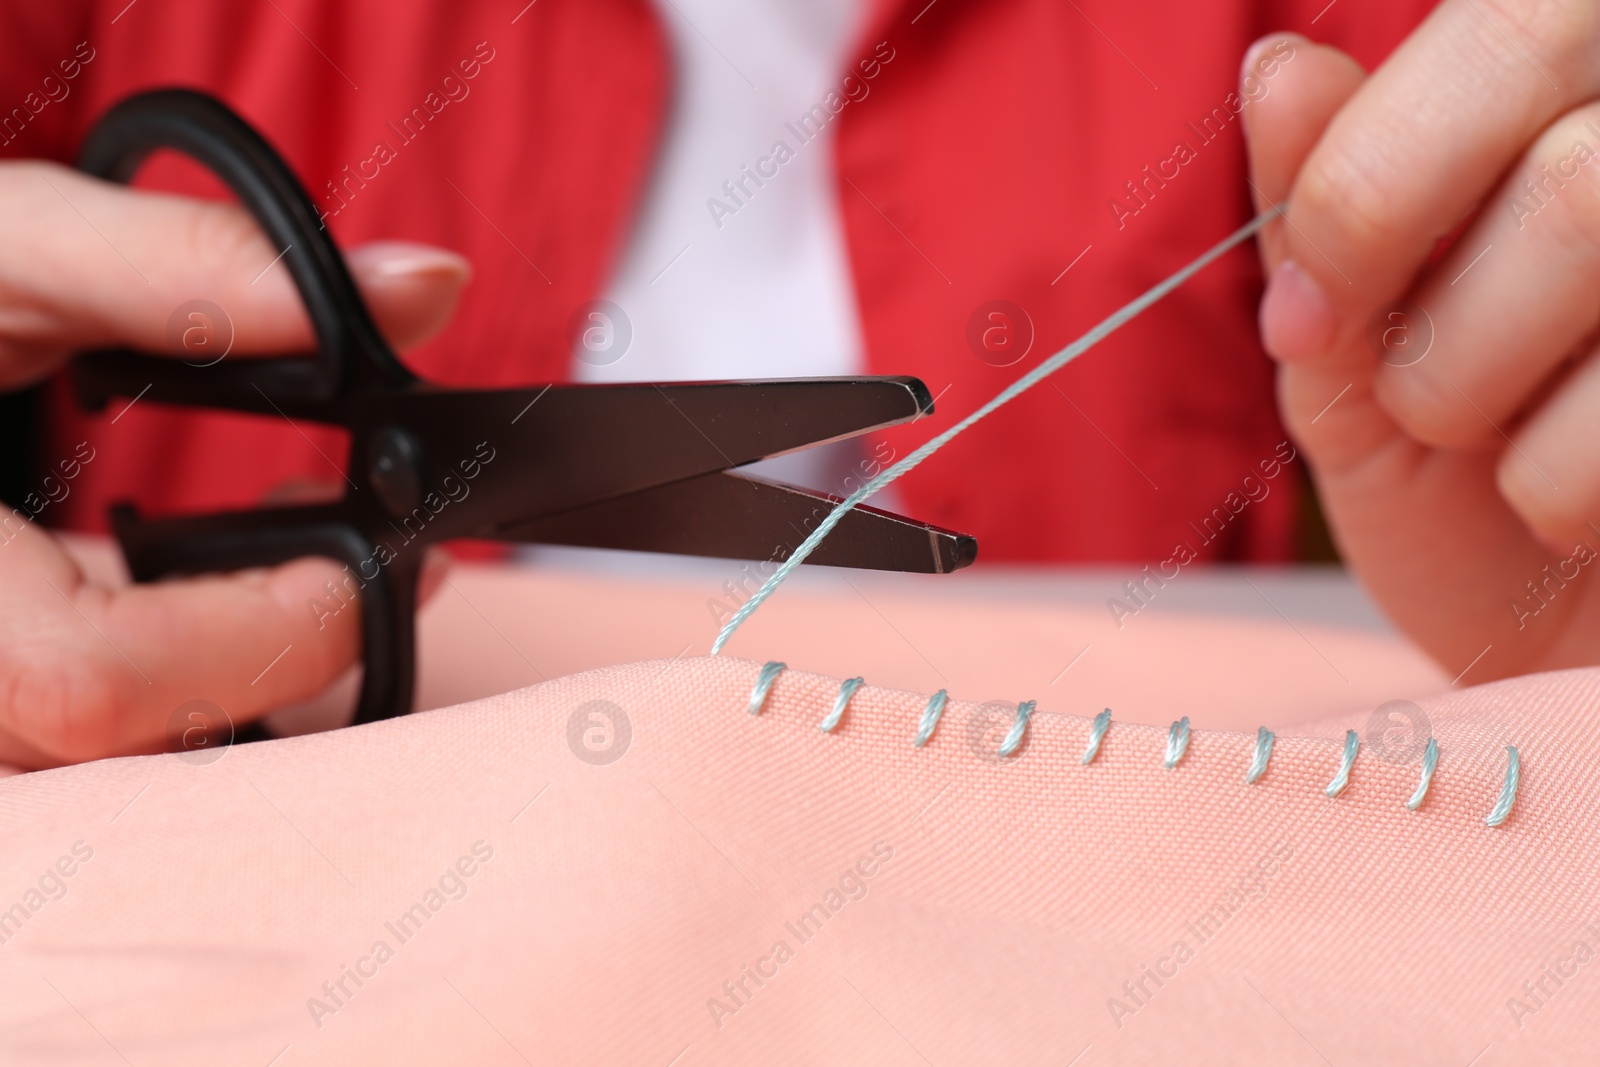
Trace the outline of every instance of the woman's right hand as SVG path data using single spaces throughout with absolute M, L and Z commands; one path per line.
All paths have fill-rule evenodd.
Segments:
M 17 511 L 0 511 L 0 763 L 39 767 L 161 748 L 174 710 L 194 698 L 215 702 L 239 723 L 319 693 L 355 659 L 360 645 L 359 610 L 316 619 L 304 606 L 341 572 L 333 561 L 307 558 L 276 567 L 118 588 L 99 587 L 88 581 L 57 540 Z M 313 337 L 298 294 L 271 244 L 244 210 L 234 205 L 131 190 L 54 164 L 21 160 L 0 167 L 0 390 L 16 389 L 49 376 L 80 349 L 118 344 L 169 353 L 168 320 L 179 305 L 202 298 L 225 309 L 235 332 L 230 356 L 307 350 Z M 385 241 L 354 248 L 346 260 L 381 330 L 397 349 L 415 345 L 444 327 L 471 272 L 466 259 L 437 247 Z M 288 646 L 293 646 L 272 671 L 262 670 Z

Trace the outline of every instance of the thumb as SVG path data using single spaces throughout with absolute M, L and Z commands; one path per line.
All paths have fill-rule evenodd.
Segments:
M 33 523 L 8 518 L 0 527 L 0 764 L 41 767 L 131 753 L 160 751 L 180 737 L 189 749 L 189 712 L 199 700 L 201 725 L 236 728 L 271 711 L 320 695 L 356 658 L 361 645 L 361 593 L 349 570 L 326 558 L 310 557 L 272 567 L 141 584 L 95 584 L 63 544 Z M 448 556 L 432 550 L 420 561 L 419 598 L 425 604 L 445 579 Z
M 236 205 L 134 190 L 57 165 L 31 162 L 0 163 L 0 229 L 8 235 L 0 266 L 0 386 L 21 384 L 49 373 L 75 348 L 119 344 L 186 355 L 185 341 L 218 345 L 231 354 L 277 354 L 310 349 L 313 338 L 308 318 L 281 255 L 244 209 Z M 468 262 L 456 253 L 427 245 L 384 242 L 354 248 L 346 259 L 381 331 L 397 349 L 415 345 L 444 327 L 471 272 Z M 189 317 L 196 300 L 212 304 L 199 320 Z M 193 324 L 207 327 L 200 335 L 188 330 Z
M 13 533 L 0 575 L 0 599 L 29 621 L 1 623 L 0 675 L 8 682 L 0 700 L 0 759 L 40 766 L 162 748 L 177 710 L 198 699 L 221 709 L 217 719 L 240 726 L 274 708 L 312 697 L 327 687 L 356 656 L 360 642 L 360 606 L 344 571 L 329 559 L 308 558 L 273 567 L 130 586 L 107 587 L 91 584 L 51 536 L 28 524 Z

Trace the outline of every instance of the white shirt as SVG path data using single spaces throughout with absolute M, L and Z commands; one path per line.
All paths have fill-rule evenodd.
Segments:
M 833 160 L 833 124 L 803 143 L 790 128 L 840 84 L 866 15 L 865 0 L 656 0 L 659 16 L 672 38 L 676 79 L 663 141 L 625 253 L 605 297 L 626 316 L 627 350 L 617 355 L 614 334 L 596 333 L 600 349 L 575 361 L 575 379 L 596 382 L 853 375 L 864 372 L 863 350 L 838 208 Z M 775 479 L 840 493 L 860 448 L 854 441 L 745 468 Z M 781 139 L 794 155 L 780 166 L 771 160 L 773 145 Z

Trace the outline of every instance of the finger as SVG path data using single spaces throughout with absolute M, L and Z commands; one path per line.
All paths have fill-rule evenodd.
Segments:
M 1547 546 L 1565 555 L 1577 541 L 1593 543 L 1600 520 L 1600 465 L 1594 461 L 1600 450 L 1600 361 L 1593 352 L 1525 423 L 1501 457 L 1496 472 L 1497 487 L 1513 509 Z
M 1277 35 L 1260 40 L 1248 51 L 1244 66 L 1245 92 L 1251 75 L 1261 79 L 1275 65 L 1269 93 L 1244 110 L 1253 194 L 1259 211 L 1288 200 L 1295 177 L 1335 114 L 1353 96 L 1367 76 L 1357 62 L 1335 48 L 1318 45 L 1295 35 Z M 1315 307 L 1267 316 L 1262 319 L 1263 342 L 1269 351 L 1295 349 L 1318 340 L 1334 328 L 1333 318 Z M 1297 301 L 1305 275 L 1285 251 L 1285 219 L 1270 222 L 1260 241 L 1266 273 L 1270 277 L 1282 271 L 1274 286 L 1280 310 L 1286 300 Z
M 14 557 L 14 588 L 33 582 L 28 602 L 47 606 L 64 602 L 68 609 L 40 616 L 56 620 L 30 636 L 28 649 L 9 648 L 2 659 L 8 684 L 0 699 L 0 721 L 8 734 L 59 762 L 73 762 L 160 745 L 174 710 L 193 699 L 216 703 L 238 725 L 277 707 L 321 693 L 355 658 L 360 642 L 360 606 L 346 590 L 344 570 L 329 560 L 306 559 L 271 568 L 112 589 L 90 586 L 65 556 L 38 550 L 48 536 L 31 528 L 6 545 L 5 551 L 34 549 L 33 558 Z M 337 599 L 329 593 L 329 582 L 341 591 Z
M 429 548 L 426 553 L 417 579 L 418 584 L 417 601 L 420 608 L 430 603 L 448 579 L 452 566 L 452 558 L 448 550 L 440 548 Z
M 1416 362 L 1380 366 L 1376 385 L 1382 404 L 1412 436 L 1432 445 L 1462 447 L 1488 442 L 1500 445 L 1519 414 L 1571 354 L 1600 324 L 1600 306 L 1593 297 L 1600 284 L 1600 106 L 1591 105 L 1564 116 L 1547 130 L 1487 199 L 1481 214 L 1409 298 L 1431 333 L 1431 345 Z
M 232 326 L 234 353 L 305 350 L 312 342 L 309 320 L 280 255 L 245 210 L 238 206 L 133 190 L 51 164 L 29 162 L 0 165 L 0 222 L 8 237 L 0 266 L 0 384 L 13 384 L 48 373 L 62 352 L 77 348 L 124 342 L 153 352 L 170 349 L 169 320 L 182 304 L 203 299 L 220 307 Z M 395 346 L 403 349 L 424 339 L 446 322 L 471 271 L 460 255 L 430 246 L 387 242 L 354 250 L 347 261 L 380 328 Z
M 382 241 L 355 246 L 344 257 L 381 331 L 394 348 L 404 350 L 424 342 L 442 330 L 454 312 L 459 295 L 471 277 L 470 265 L 464 257 L 440 248 L 408 242 Z
M 1279 68 L 1268 94 L 1245 110 L 1254 192 L 1261 207 L 1284 203 L 1302 166 L 1332 119 L 1359 89 L 1366 77 L 1359 64 L 1339 50 L 1292 38 L 1293 57 Z M 1342 359 L 1284 366 L 1277 388 L 1286 426 L 1314 465 L 1344 467 L 1394 439 L 1401 431 L 1377 404 L 1372 389 L 1372 360 L 1366 352 L 1354 352 Z M 1288 220 L 1279 219 L 1268 226 L 1262 245 L 1264 267 L 1272 281 L 1276 313 L 1264 303 L 1261 318 L 1263 341 L 1270 353 L 1293 345 L 1293 335 L 1325 335 L 1335 328 L 1330 316 L 1319 319 L 1315 308 L 1293 307 L 1303 273 L 1285 248 Z M 1275 38 L 1268 38 L 1251 49 L 1259 57 Z
M 1284 249 L 1311 281 L 1289 299 L 1276 283 L 1269 288 L 1262 317 L 1276 329 L 1279 314 L 1331 315 L 1335 326 L 1326 339 L 1295 335 L 1285 325 L 1275 354 L 1284 359 L 1316 359 L 1363 332 L 1372 313 L 1403 294 L 1438 242 L 1486 195 L 1509 165 L 1553 118 L 1596 93 L 1600 67 L 1591 60 L 1598 16 L 1594 5 L 1580 0 L 1559 0 L 1537 5 L 1496 4 L 1488 0 L 1446 0 L 1363 86 L 1332 122 L 1294 181 L 1287 208 Z

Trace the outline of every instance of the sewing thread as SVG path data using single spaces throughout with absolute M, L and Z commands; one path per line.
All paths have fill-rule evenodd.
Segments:
M 1088 744 L 1081 760 L 1082 765 L 1088 765 L 1097 757 L 1103 740 L 1110 724 L 1112 713 L 1108 707 L 1096 716 L 1092 724 Z
M 1024 701 L 1018 705 L 1016 716 L 1011 728 L 998 751 L 998 755 L 1002 757 L 1010 757 L 1020 745 L 1024 737 L 1033 712 L 1036 706 L 1037 701 Z
M 769 661 L 761 668 L 751 695 L 748 712 L 753 716 L 759 715 L 773 684 L 779 673 L 786 669 L 786 663 L 775 661 Z
M 1430 737 L 1427 743 L 1423 757 L 1419 782 L 1414 794 L 1406 801 L 1406 808 L 1415 812 L 1422 804 L 1430 787 L 1438 759 L 1438 746 L 1436 738 Z
M 1183 284 L 1215 260 L 1247 240 L 1281 212 L 1285 205 L 1280 204 L 1262 213 L 1180 269 L 1110 315 L 1100 323 L 1012 383 L 985 404 L 866 483 L 836 506 L 724 625 L 712 646 L 712 654 L 718 654 L 734 633 L 836 526 L 845 514 L 923 462 L 967 429 L 1066 365 Z
M 1488 827 L 1497 827 L 1504 823 L 1511 813 L 1515 803 L 1520 782 L 1520 756 L 1517 748 L 1513 745 L 1507 745 L 1506 749 L 1508 760 L 1505 780 L 1502 791 L 1496 804 L 1484 821 Z
M 931 696 L 921 717 L 914 743 L 916 747 L 922 747 L 931 738 L 946 705 L 948 695 L 946 689 L 940 689 Z
M 1186 753 L 1190 738 L 1190 719 L 1186 716 L 1173 723 L 1169 729 L 1169 734 L 1164 761 L 1165 768 L 1169 770 L 1173 769 Z
M 831 733 L 839 724 L 850 699 L 854 694 L 864 683 L 864 677 L 857 677 L 846 680 L 842 683 L 831 712 L 825 720 L 818 726 L 822 732 Z
M 1346 730 L 1340 768 L 1325 790 L 1325 794 L 1330 798 L 1335 798 L 1343 792 L 1348 785 L 1359 743 L 1359 738 L 1356 730 Z
M 1501 826 L 1513 811 L 1520 785 L 1520 753 L 1515 745 L 1506 745 L 1507 767 L 1502 791 L 1484 823 L 1491 828 Z M 1340 768 L 1324 791 L 1329 798 L 1337 797 L 1347 788 L 1359 746 L 1359 736 L 1355 730 L 1347 730 L 1344 740 Z M 1015 718 L 997 753 L 1001 758 L 1013 756 L 1024 740 L 1038 701 L 1024 701 L 1018 705 Z M 1405 805 L 1414 812 L 1424 803 L 1438 764 L 1438 739 L 1430 737 L 1424 752 L 1418 786 Z M 1163 765 L 1170 771 L 1185 757 L 1191 737 L 1191 723 L 1186 715 L 1170 725 Z M 942 689 L 931 695 L 920 719 L 914 745 L 920 748 L 930 740 L 948 702 L 948 690 Z M 778 676 L 787 668 L 784 662 L 769 661 L 759 671 L 750 697 L 749 714 L 759 715 Z M 1254 751 L 1246 779 L 1250 785 L 1259 781 L 1267 769 L 1275 744 L 1274 732 L 1259 726 Z M 831 732 L 838 726 L 851 698 L 865 683 L 861 676 L 843 681 L 831 711 L 818 728 L 823 732 Z M 1096 760 L 1111 720 L 1111 709 L 1106 708 L 1093 719 L 1088 743 L 1080 762 L 1085 766 Z
M 1274 733 L 1263 726 L 1258 728 L 1258 732 L 1253 757 L 1247 773 L 1246 784 L 1254 784 L 1264 775 L 1274 747 L 1275 739 Z

